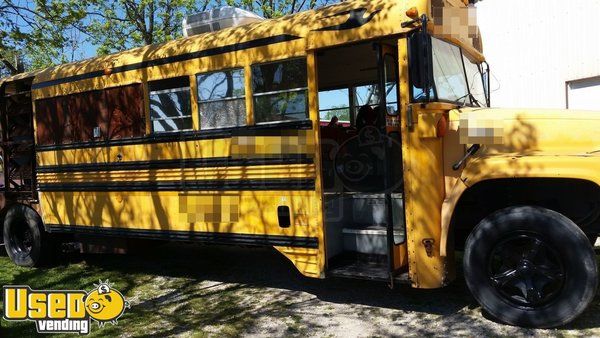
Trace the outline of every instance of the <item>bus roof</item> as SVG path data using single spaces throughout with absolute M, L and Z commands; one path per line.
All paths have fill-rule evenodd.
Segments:
M 29 78 L 33 78 L 44 71 L 45 70 L 37 70 L 33 71 L 30 71 L 14 75 L 0 79 L 0 86 L 1 86 L 6 82 L 11 82 Z

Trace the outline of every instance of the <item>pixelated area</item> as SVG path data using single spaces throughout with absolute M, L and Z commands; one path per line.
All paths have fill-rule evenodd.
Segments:
M 477 24 L 477 16 L 476 9 L 473 5 L 469 5 L 469 0 L 432 0 L 432 17 L 434 25 L 433 28 L 435 35 L 458 40 L 463 41 L 471 45 L 480 52 L 483 52 L 483 48 L 481 36 L 479 28 Z
M 188 223 L 195 223 L 199 222 L 212 223 L 233 223 L 239 221 L 239 212 L 240 196 L 192 195 L 179 195 L 179 205 L 180 221 Z
M 311 154 L 315 152 L 314 143 L 312 140 L 312 135 L 305 131 L 296 131 L 295 135 L 261 136 L 241 136 L 232 138 L 231 151 L 231 157 L 236 158 L 260 157 L 266 154 L 272 155 L 275 154 Z
M 503 144 L 504 136 L 504 123 L 502 120 L 478 119 L 466 113 L 467 116 L 461 116 L 460 123 L 460 144 Z

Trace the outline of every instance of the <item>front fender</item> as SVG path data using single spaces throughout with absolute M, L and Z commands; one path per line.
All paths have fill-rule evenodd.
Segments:
M 468 187 L 485 180 L 501 178 L 569 178 L 586 180 L 600 184 L 600 156 L 582 155 L 545 155 L 540 155 L 488 156 L 480 158 L 476 158 L 469 162 L 461 175 L 461 179 Z
M 450 223 L 457 204 L 463 194 L 472 186 L 483 181 L 496 179 L 515 178 L 564 178 L 586 180 L 600 185 L 600 156 L 582 155 L 500 155 L 475 158 L 468 162 L 461 174 L 461 178 L 447 194 L 442 206 L 440 252 L 441 256 L 447 256 L 447 245 Z

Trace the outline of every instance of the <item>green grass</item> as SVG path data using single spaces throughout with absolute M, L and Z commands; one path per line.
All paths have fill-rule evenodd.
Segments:
M 134 337 L 155 336 L 164 336 L 182 334 L 194 337 L 205 337 L 209 336 L 230 337 L 238 336 L 253 327 L 256 317 L 247 308 L 243 295 L 248 292 L 247 287 L 239 284 L 219 284 L 207 286 L 191 267 L 191 259 L 168 259 L 155 255 L 146 256 L 122 255 L 90 255 L 55 267 L 35 269 L 17 267 L 5 256 L 0 256 L 0 285 L 28 285 L 33 289 L 79 289 L 89 291 L 98 280 L 109 280 L 117 290 L 121 291 L 132 305 L 119 320 L 117 325 L 106 324 L 103 328 L 99 328 L 96 323 L 92 323 L 90 337 L 119 336 L 125 335 Z M 0 333 L 1 337 L 26 337 L 35 335 L 35 324 L 29 321 L 11 322 L 2 319 Z M 168 272 L 168 277 L 163 277 L 164 272 Z M 68 334 L 55 336 L 74 336 Z

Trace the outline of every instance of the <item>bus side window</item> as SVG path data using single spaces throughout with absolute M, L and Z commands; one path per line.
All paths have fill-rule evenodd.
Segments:
M 244 76 L 244 69 L 229 70 L 207 73 L 197 75 L 199 111 L 200 117 L 201 130 L 231 127 L 238 127 L 246 125 L 245 83 Z
M 130 85 L 79 93 L 39 100 L 36 101 L 37 138 L 40 145 L 56 145 L 137 137 L 143 136 L 145 129 L 142 89 L 141 83 Z
M 158 133 L 173 132 L 189 130 L 193 128 L 191 113 L 191 101 L 190 82 L 189 77 L 182 77 L 150 82 L 148 85 L 149 89 L 150 115 L 153 133 Z
M 112 140 L 117 139 L 140 137 L 144 135 L 145 131 L 145 121 L 144 116 L 142 86 L 141 84 L 136 84 L 121 87 L 105 89 L 106 107 L 108 114 L 108 139 Z
M 68 95 L 64 102 L 69 108 L 64 110 L 67 115 L 67 119 L 68 123 L 64 133 L 70 133 L 73 142 L 84 142 L 104 140 L 106 136 L 106 124 L 107 116 L 104 92 L 103 90 L 98 90 Z M 94 137 L 94 129 L 99 127 L 101 131 L 99 137 Z
M 56 145 L 64 143 L 65 139 L 70 139 L 64 135 L 68 134 L 66 126 L 67 124 L 67 117 L 59 103 L 57 97 L 36 100 L 36 125 L 37 143 L 40 145 Z
M 308 119 L 307 70 L 307 64 L 306 59 L 296 59 L 257 65 L 252 65 L 252 78 L 255 123 L 263 123 L 294 120 L 303 120 Z

